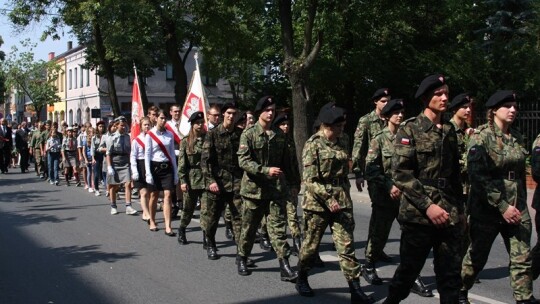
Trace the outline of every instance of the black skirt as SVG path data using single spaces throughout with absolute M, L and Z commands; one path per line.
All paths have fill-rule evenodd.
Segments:
M 152 185 L 148 184 L 147 187 L 149 191 L 157 191 L 170 190 L 170 191 L 174 190 L 174 180 L 173 167 L 170 162 L 155 162 L 151 161 L 151 172 L 153 179 L 154 184 Z
M 145 163 L 144 159 L 137 159 L 136 162 L 137 171 L 139 175 L 139 180 L 135 181 L 133 181 L 134 187 L 135 188 L 139 189 L 146 188 L 149 186 L 146 182 L 145 175 L 146 177 L 145 170 Z

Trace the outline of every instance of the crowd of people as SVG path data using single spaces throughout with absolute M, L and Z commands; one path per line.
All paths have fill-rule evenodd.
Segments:
M 255 262 L 249 258 L 256 241 L 264 250 L 276 252 L 282 281 L 293 282 L 299 295 L 309 297 L 315 294 L 308 281 L 310 269 L 324 266 L 318 252 L 320 242 L 329 226 L 342 271 L 348 283 L 352 303 L 374 303 L 373 297 L 365 294 L 360 285 L 360 276 L 373 285 L 383 284 L 376 270 L 377 263 L 393 261 L 384 251 L 392 224 L 396 218 L 401 227 L 400 262 L 390 283 L 388 295 L 384 303 L 399 303 L 412 292 L 427 297 L 433 296 L 419 275 L 429 254 L 433 250 L 436 279 L 441 303 L 469 303 L 468 294 L 486 263 L 492 244 L 500 233 L 509 253 L 510 281 L 516 303 L 538 303 L 533 296 L 533 282 L 540 273 L 540 246 L 530 249 L 532 226 L 539 230 L 540 214 L 532 220 L 528 210 L 525 183 L 527 149 L 521 134 L 512 125 L 519 109 L 514 91 L 497 91 L 486 102 L 488 122 L 475 129 L 469 126 L 472 103 L 471 95 L 463 93 L 450 100 L 449 88 L 443 75 L 430 75 L 420 83 L 415 98 L 423 104 L 423 110 L 418 116 L 404 119 L 405 105 L 402 99 L 392 99 L 388 88 L 379 89 L 373 95 L 374 110 L 360 119 L 352 142 L 343 131 L 347 118 L 347 111 L 331 102 L 322 107 L 313 128 L 313 134 L 304 145 L 300 165 L 297 158 L 294 141 L 289 131 L 291 120 L 287 113 L 276 113 L 276 101 L 270 96 L 261 98 L 253 111 L 242 112 L 234 103 L 211 107 L 206 113 L 194 111 L 189 118 L 190 130 L 184 137 L 180 131 L 180 106 L 173 105 L 168 114 L 153 105 L 140 121 L 141 134 L 131 140 L 127 120 L 121 115 L 107 126 L 101 120 L 96 127 L 85 125 L 79 129 L 63 125 L 60 133 L 57 125 L 48 121 L 39 124 L 38 129 L 29 133 L 22 124 L 16 133 L 28 142 L 28 154 L 35 158 L 37 175 L 55 185 L 60 184 L 59 173 L 62 169 L 67 187 L 72 181 L 98 196 L 102 184 L 110 201 L 111 215 L 118 214 L 117 193 L 121 187 L 125 192 L 125 214 L 139 215 L 131 201 L 131 189 L 137 189 L 140 198 L 142 218 L 152 233 L 163 229 L 166 236 L 177 237 L 180 246 L 189 245 L 186 229 L 199 205 L 203 244 L 209 260 L 220 259 L 216 246 L 216 233 L 220 217 L 224 218 L 227 237 L 235 241 L 237 272 L 243 276 L 250 275 Z M 357 189 L 362 192 L 366 181 L 372 205 L 364 265 L 356 258 L 354 236 L 355 223 L 348 175 L 352 169 Z M 540 183 L 540 134 L 530 152 L 533 177 Z M 0 148 L 6 147 L 11 136 L 3 119 L 0 128 Z M 164 228 L 157 227 L 156 213 L 160 196 L 162 201 Z M 304 186 L 301 222 L 297 213 L 300 184 Z M 540 190 L 536 190 L 532 207 L 540 212 Z M 23 157 L 18 145 L 23 173 L 28 169 L 27 156 Z M 172 220 L 181 211 L 179 229 L 172 228 Z M 291 254 L 299 257 L 296 271 L 289 261 Z M 6 172 L 4 148 L 2 150 L 2 172 Z M 288 241 L 287 227 L 292 240 L 292 247 Z M 451 113 L 452 118 L 447 120 L 444 113 Z

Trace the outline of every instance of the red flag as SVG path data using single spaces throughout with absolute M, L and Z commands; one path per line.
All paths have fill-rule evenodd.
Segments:
M 196 53 L 194 57 L 196 62 L 196 69 L 193 73 L 185 103 L 182 109 L 182 112 L 180 120 L 180 131 L 183 135 L 187 135 L 192 125 L 187 121 L 194 112 L 200 111 L 204 113 L 205 121 L 205 129 L 207 129 L 206 120 L 206 108 L 209 107 L 208 102 L 204 93 L 204 89 L 200 75 L 198 63 L 198 54 Z
M 131 140 L 135 139 L 140 133 L 140 119 L 144 117 L 144 115 L 141 98 L 138 79 L 137 74 L 135 69 L 135 76 L 133 84 L 132 99 L 131 123 L 131 130 L 130 134 L 131 136 Z

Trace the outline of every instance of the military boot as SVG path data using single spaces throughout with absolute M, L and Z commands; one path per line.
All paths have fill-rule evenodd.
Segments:
M 432 297 L 434 296 L 431 290 L 425 286 L 420 276 L 418 276 L 414 283 L 414 284 L 410 291 L 422 297 Z
M 316 256 L 314 258 L 313 265 L 318 268 L 323 268 L 325 267 L 325 263 L 324 262 L 321 258 L 319 253 L 317 252 Z
M 225 235 L 227 239 L 232 240 L 234 239 L 234 235 L 232 227 L 232 222 L 228 221 L 226 221 L 225 224 Z
M 367 263 L 362 267 L 361 272 L 363 277 L 369 284 L 374 285 L 382 285 L 383 283 L 382 279 L 378 276 L 374 263 L 370 262 Z
M 261 249 L 268 252 L 272 251 L 272 246 L 269 239 L 269 235 L 266 233 L 262 233 L 261 236 L 260 241 L 260 245 Z
M 314 293 L 308 282 L 308 276 L 306 271 L 301 270 L 300 272 L 299 270 L 298 276 L 295 287 L 298 292 L 301 296 L 308 297 L 313 297 Z
M 207 253 L 208 259 L 212 260 L 216 260 L 219 259 L 219 255 L 217 253 L 217 249 L 216 245 L 215 240 L 208 237 L 207 238 L 207 244 L 208 248 L 207 249 Z
M 279 259 L 280 268 L 281 272 L 281 279 L 282 281 L 293 282 L 298 278 L 298 274 L 297 272 L 292 270 L 290 266 L 289 261 L 287 258 L 282 258 L 284 259 Z
M 251 272 L 247 267 L 246 263 L 248 258 L 237 255 L 236 259 L 237 263 L 238 274 L 242 276 L 247 276 L 251 274 Z
M 208 249 L 207 239 L 205 231 L 203 231 L 203 238 L 202 243 L 203 245 L 203 249 L 206 250 Z
M 359 279 L 352 279 L 354 280 L 348 282 L 351 295 L 351 304 L 370 304 L 375 302 L 374 298 L 365 294 L 361 288 L 360 284 Z
M 258 229 L 256 232 L 256 235 L 254 243 L 259 243 L 261 238 L 261 234 Z
M 540 302 L 538 300 L 537 301 L 533 295 L 530 299 L 526 300 L 522 300 L 516 301 L 516 304 L 539 304 Z
M 461 290 L 459 291 L 458 302 L 460 304 L 470 304 L 469 300 L 468 299 L 468 291 L 466 290 Z
M 295 236 L 297 237 L 293 237 L 293 241 L 292 252 L 293 255 L 298 256 L 300 254 L 301 240 L 300 236 Z
M 246 266 L 249 267 L 256 267 L 255 262 L 255 261 L 249 258 L 247 258 L 246 261 Z M 236 263 L 237 266 L 239 262 L 238 260 L 238 258 L 235 263 Z
M 186 236 L 186 227 L 180 227 L 178 230 L 178 242 L 183 245 L 189 244 L 188 243 Z
M 180 209 L 177 203 L 173 204 L 173 205 L 171 209 L 171 219 L 174 219 L 178 217 L 178 212 L 179 214 Z

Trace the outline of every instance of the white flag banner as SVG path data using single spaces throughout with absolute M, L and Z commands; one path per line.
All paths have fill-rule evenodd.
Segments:
M 193 73 L 190 84 L 188 93 L 182 111 L 180 122 L 180 131 L 183 135 L 187 135 L 190 132 L 191 124 L 187 121 L 194 112 L 200 111 L 204 114 L 205 120 L 205 127 L 207 130 L 207 123 L 206 110 L 209 106 L 208 102 L 204 93 L 204 88 L 201 80 L 198 63 L 198 56 L 196 52 L 195 56 L 196 64 L 196 69 Z

